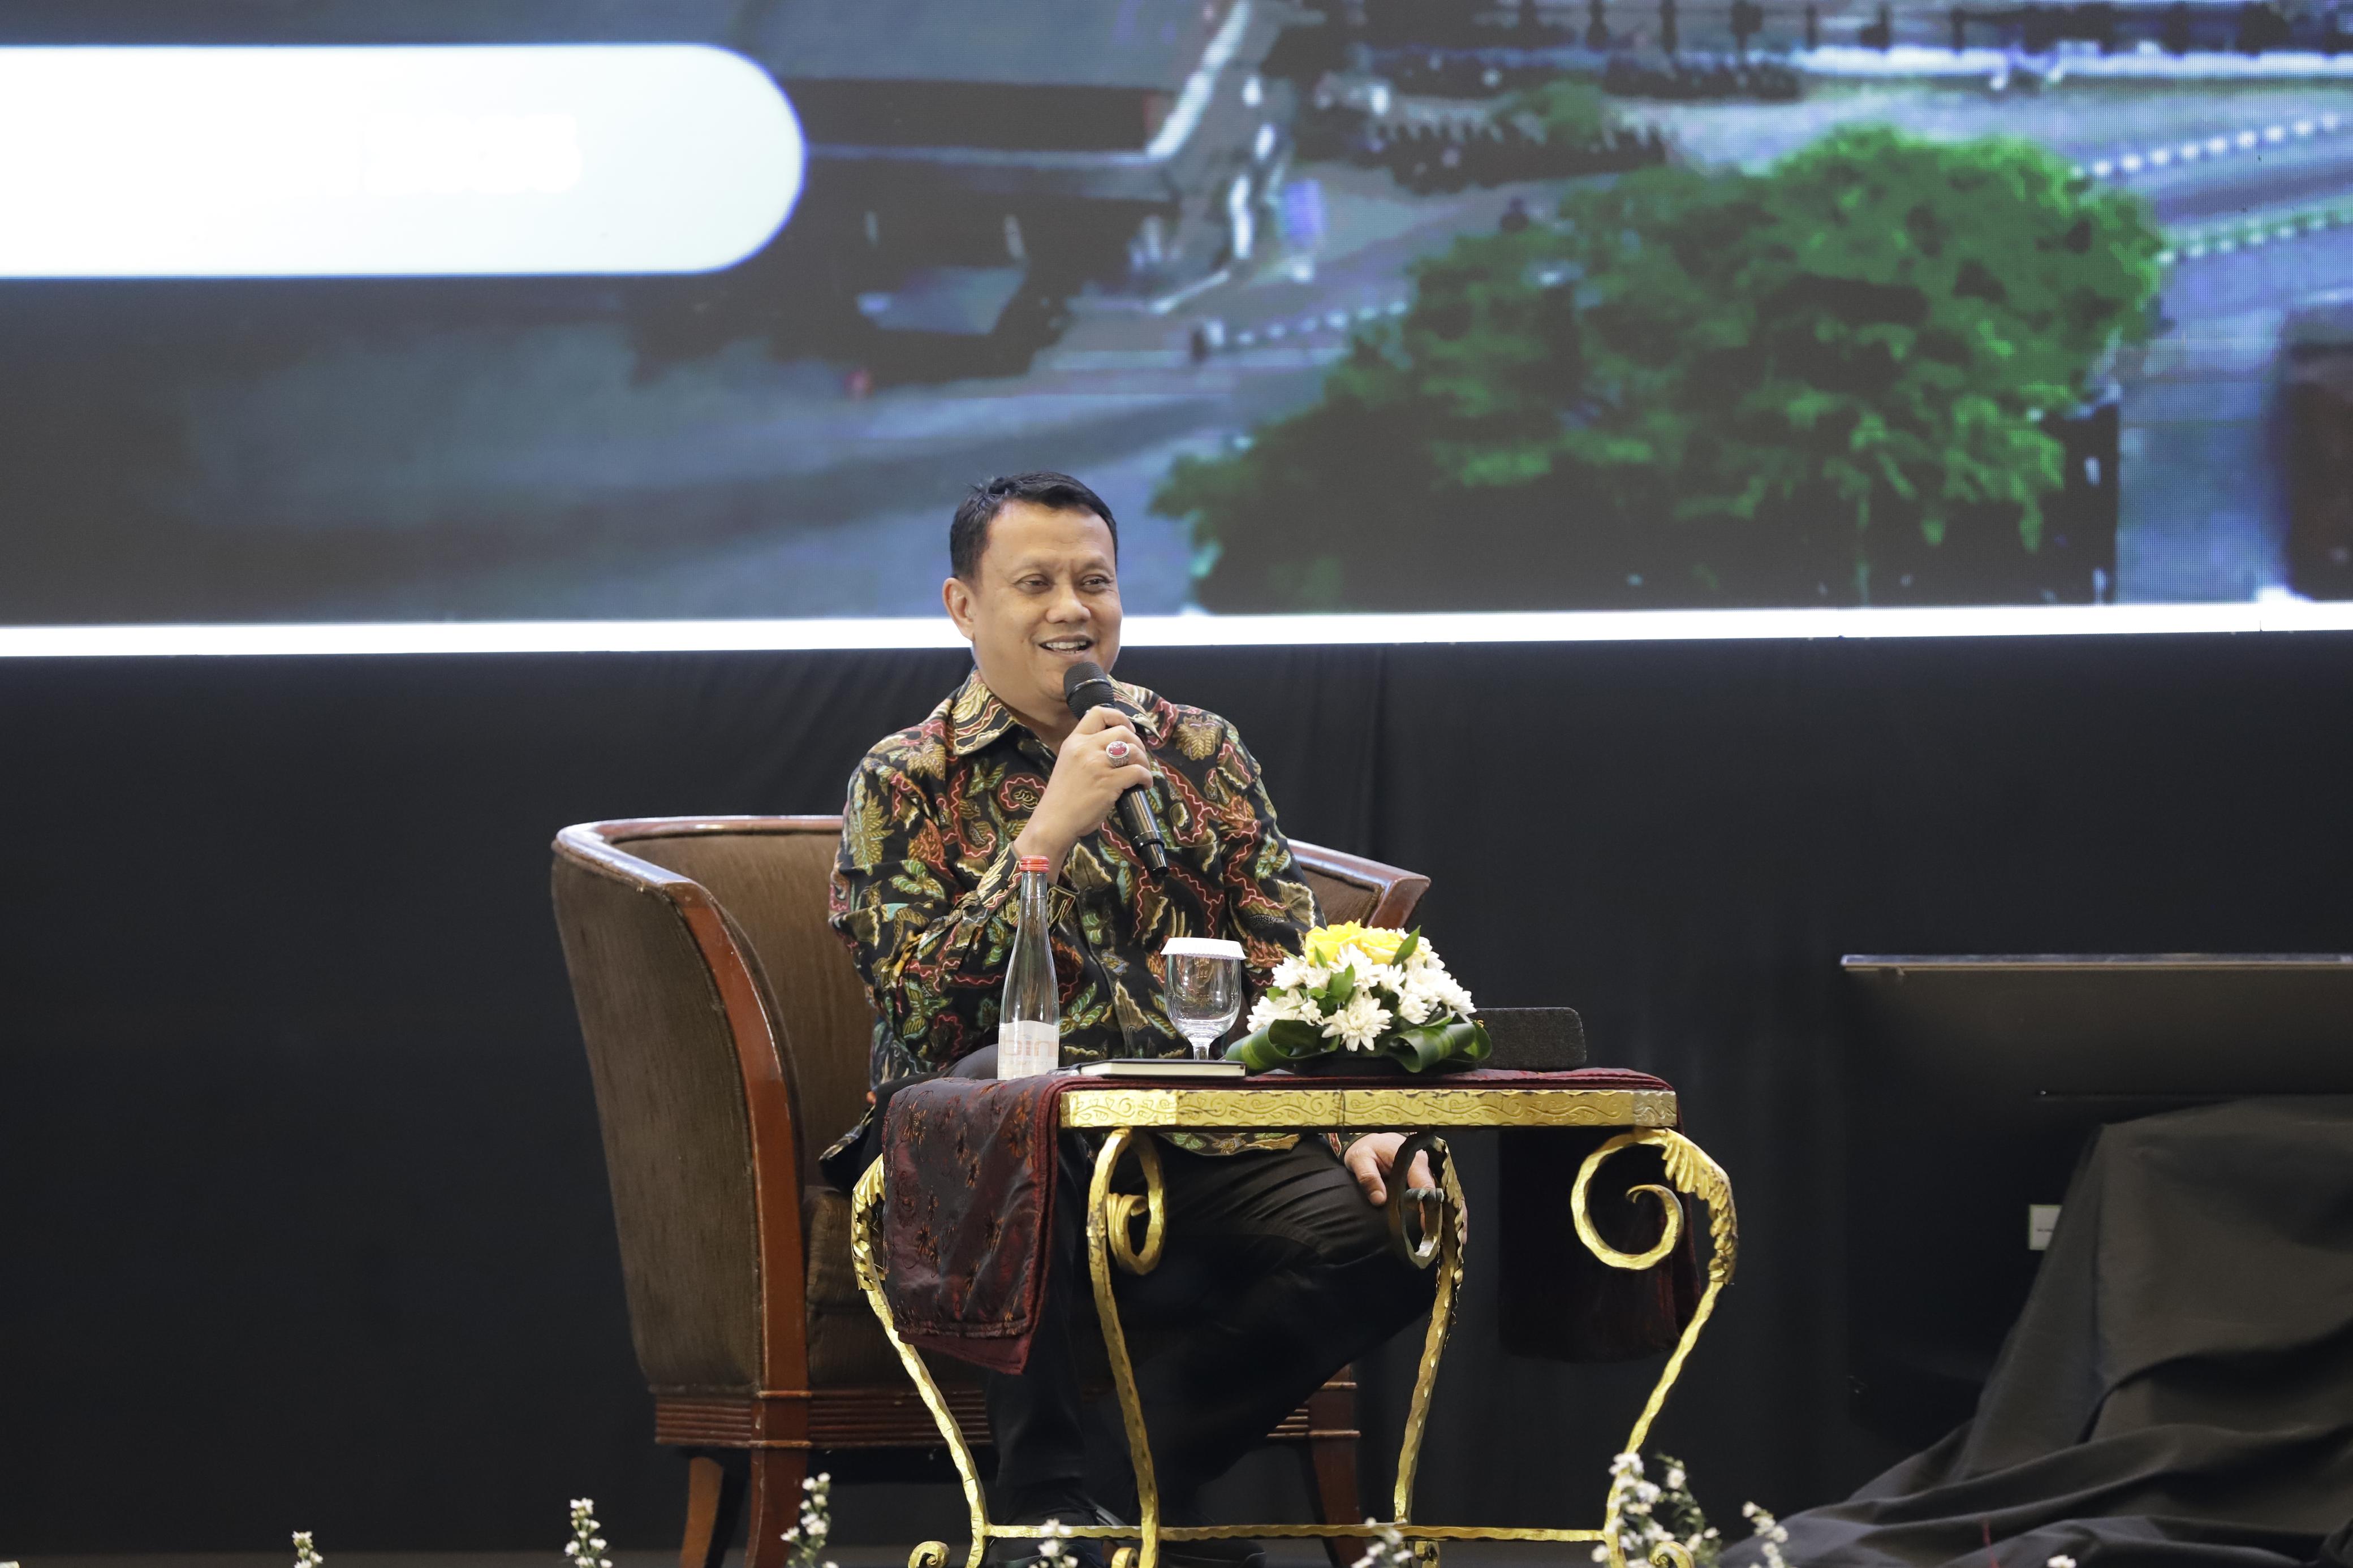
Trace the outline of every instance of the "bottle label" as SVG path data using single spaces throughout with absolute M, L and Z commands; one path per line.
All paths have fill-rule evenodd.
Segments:
M 1022 1078 L 1052 1071 L 1059 1067 L 1059 1026 L 1055 1023 L 1029 1020 L 1001 1024 L 998 1035 L 997 1077 L 1002 1079 Z

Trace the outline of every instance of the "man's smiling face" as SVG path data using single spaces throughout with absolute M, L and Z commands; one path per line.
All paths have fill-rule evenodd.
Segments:
M 1017 500 L 1006 501 L 990 522 L 973 582 L 951 576 L 943 587 L 944 603 L 960 632 L 971 640 L 981 676 L 995 694 L 1046 741 L 1058 746 L 1074 725 L 1062 696 L 1065 672 L 1075 663 L 1090 660 L 1109 671 L 1117 657 L 1122 612 L 1116 574 L 1115 543 L 1109 526 L 1092 511 L 1050 509 Z

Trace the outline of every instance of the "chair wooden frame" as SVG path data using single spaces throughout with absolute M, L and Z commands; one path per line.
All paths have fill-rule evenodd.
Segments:
M 804 1126 L 784 1059 L 783 1036 L 718 901 L 700 882 L 629 852 L 632 842 L 708 834 L 839 834 L 836 816 L 636 817 L 565 827 L 553 846 L 558 859 L 668 900 L 687 931 L 722 1003 L 747 1106 L 759 1270 L 760 1369 L 756 1392 L 681 1394 L 655 1391 L 655 1440 L 687 1451 L 691 1458 L 688 1515 L 681 1568 L 718 1568 L 740 1512 L 747 1514 L 745 1568 L 779 1568 L 786 1555 L 780 1535 L 796 1522 L 811 1454 L 831 1450 L 937 1448 L 941 1435 L 912 1383 L 813 1387 L 808 1363 L 806 1241 L 803 1224 Z M 1345 1368 L 1268 1435 L 1271 1442 L 1299 1445 L 1303 1468 L 1320 1514 L 1341 1509 L 1351 1523 L 1357 1510 L 1356 1384 Z M 1429 879 L 1377 861 L 1293 841 L 1293 858 L 1309 875 L 1371 894 L 1367 925 L 1402 925 L 1429 886 Z M 959 1426 L 975 1447 L 988 1442 L 980 1388 L 966 1384 L 944 1390 Z M 731 1450 L 745 1457 L 741 1470 L 722 1464 L 716 1455 Z M 1339 1542 L 1328 1542 L 1335 1568 L 1345 1563 Z

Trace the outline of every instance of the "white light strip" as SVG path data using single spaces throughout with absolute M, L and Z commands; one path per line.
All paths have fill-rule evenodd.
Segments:
M 806 155 L 798 122 L 770 75 L 743 56 L 703 46 L 670 45 L 0 47 L 0 278 L 421 276 L 694 272 L 729 266 L 760 247 L 784 223 L 800 191 Z
M 1162 161 L 1174 156 L 1188 139 L 1214 97 L 1219 76 L 1238 51 L 1250 26 L 1250 0 L 1234 0 L 1227 19 L 1207 46 L 1202 60 L 1189 76 L 1162 125 L 1145 151 L 1146 158 Z
M 1499 643 L 2215 634 L 2353 630 L 2353 604 L 2269 599 L 2244 603 L 2198 605 L 1229 616 L 1134 616 L 1125 621 L 1122 643 L 1127 647 Z M 869 619 L 452 622 L 0 627 L 0 658 L 54 658 L 845 650 L 962 647 L 962 640 L 943 618 Z

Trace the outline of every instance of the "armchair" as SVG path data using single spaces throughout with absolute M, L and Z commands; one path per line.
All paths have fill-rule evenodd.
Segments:
M 636 1352 L 655 1399 L 655 1439 L 690 1456 L 689 1509 L 681 1568 L 718 1568 L 740 1513 L 748 1515 L 745 1568 L 777 1568 L 813 1454 L 852 1449 L 938 1448 L 941 1437 L 850 1274 L 849 1202 L 818 1175 L 817 1154 L 860 1116 L 866 1094 L 871 1015 L 849 956 L 827 924 L 827 889 L 840 829 L 838 816 L 654 817 L 567 826 L 554 844 L 553 895 L 596 1088 Z M 1357 1518 L 1356 1384 L 1344 1371 L 1268 1435 L 1298 1451 L 1320 1518 Z M 1408 920 L 1429 879 L 1362 858 L 1294 842 L 1293 850 L 1327 920 L 1399 925 Z M 987 1442 L 980 1386 L 967 1368 L 944 1361 L 935 1366 L 953 1412 L 976 1447 Z M 740 1449 L 741 1464 L 723 1467 L 717 1454 Z

